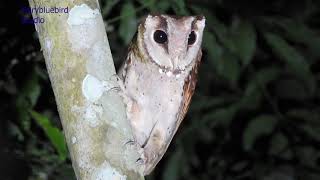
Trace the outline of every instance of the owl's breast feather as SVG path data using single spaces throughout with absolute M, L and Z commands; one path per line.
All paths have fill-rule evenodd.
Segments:
M 162 129 L 168 129 L 173 127 L 177 120 L 177 115 L 181 104 L 183 92 L 184 80 L 188 73 L 182 73 L 177 76 L 169 76 L 165 73 L 161 73 L 156 65 L 151 64 L 147 67 L 146 63 L 142 63 L 139 61 L 135 61 L 131 67 L 127 75 L 126 82 L 126 87 L 127 93 L 137 104 L 139 108 L 139 116 L 131 116 L 133 117 L 137 117 L 137 119 L 131 119 L 135 127 L 132 128 L 137 132 L 142 134 L 136 137 L 141 137 L 144 139 L 138 139 L 138 142 L 143 143 L 145 142 L 153 129 L 156 125 Z M 162 137 L 166 139 L 170 137 Z

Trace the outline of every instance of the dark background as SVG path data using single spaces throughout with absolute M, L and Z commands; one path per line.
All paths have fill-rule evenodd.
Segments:
M 189 111 L 169 149 L 152 175 L 146 179 L 151 180 L 304 180 L 320 180 L 320 94 L 319 85 L 320 75 L 319 71 L 320 45 L 320 1 L 312 0 L 301 1 L 277 0 L 264 1 L 260 0 L 253 1 L 245 0 L 179 0 L 175 1 L 135 0 L 101 0 L 101 7 L 107 27 L 107 31 L 116 66 L 120 65 L 125 56 L 128 43 L 135 32 L 137 24 L 142 17 L 151 12 L 185 15 L 204 14 L 207 18 L 203 46 L 203 60 L 200 70 L 199 82 Z M 0 1 L 0 161 L 0 180 L 54 180 L 75 180 L 69 156 L 66 150 L 53 94 L 35 30 L 33 25 L 23 23 L 23 18 L 31 18 L 21 8 L 29 6 L 26 0 Z

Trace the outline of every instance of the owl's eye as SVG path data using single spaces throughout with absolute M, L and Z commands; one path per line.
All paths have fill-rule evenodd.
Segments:
M 196 39 L 196 35 L 194 31 L 191 31 L 190 35 L 189 33 L 188 41 L 188 45 L 191 45 L 195 43 Z
M 156 30 L 154 34 L 154 39 L 157 43 L 161 44 L 165 44 L 163 43 L 167 42 L 167 35 L 164 31 L 160 30 Z

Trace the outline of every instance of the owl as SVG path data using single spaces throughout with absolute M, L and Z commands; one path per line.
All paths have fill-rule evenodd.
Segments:
M 141 159 L 145 167 L 144 174 L 147 175 L 152 171 L 163 156 L 187 111 L 196 85 L 198 68 L 201 60 L 201 45 L 205 21 L 204 16 L 182 16 L 182 17 L 166 15 L 148 15 L 138 27 L 138 30 L 130 45 L 126 61 L 117 73 L 121 81 L 127 107 L 127 116 L 130 122 L 134 135 L 135 141 L 143 151 Z

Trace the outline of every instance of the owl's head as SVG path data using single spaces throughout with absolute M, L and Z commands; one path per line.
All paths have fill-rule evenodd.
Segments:
M 148 15 L 144 21 L 139 25 L 138 32 L 138 41 L 139 49 L 143 51 L 143 54 L 147 55 L 148 59 L 160 67 L 172 71 L 181 71 L 185 70 L 188 66 L 194 62 L 198 54 L 201 47 L 202 37 L 205 24 L 205 18 L 202 16 L 181 16 L 181 17 L 166 15 Z

